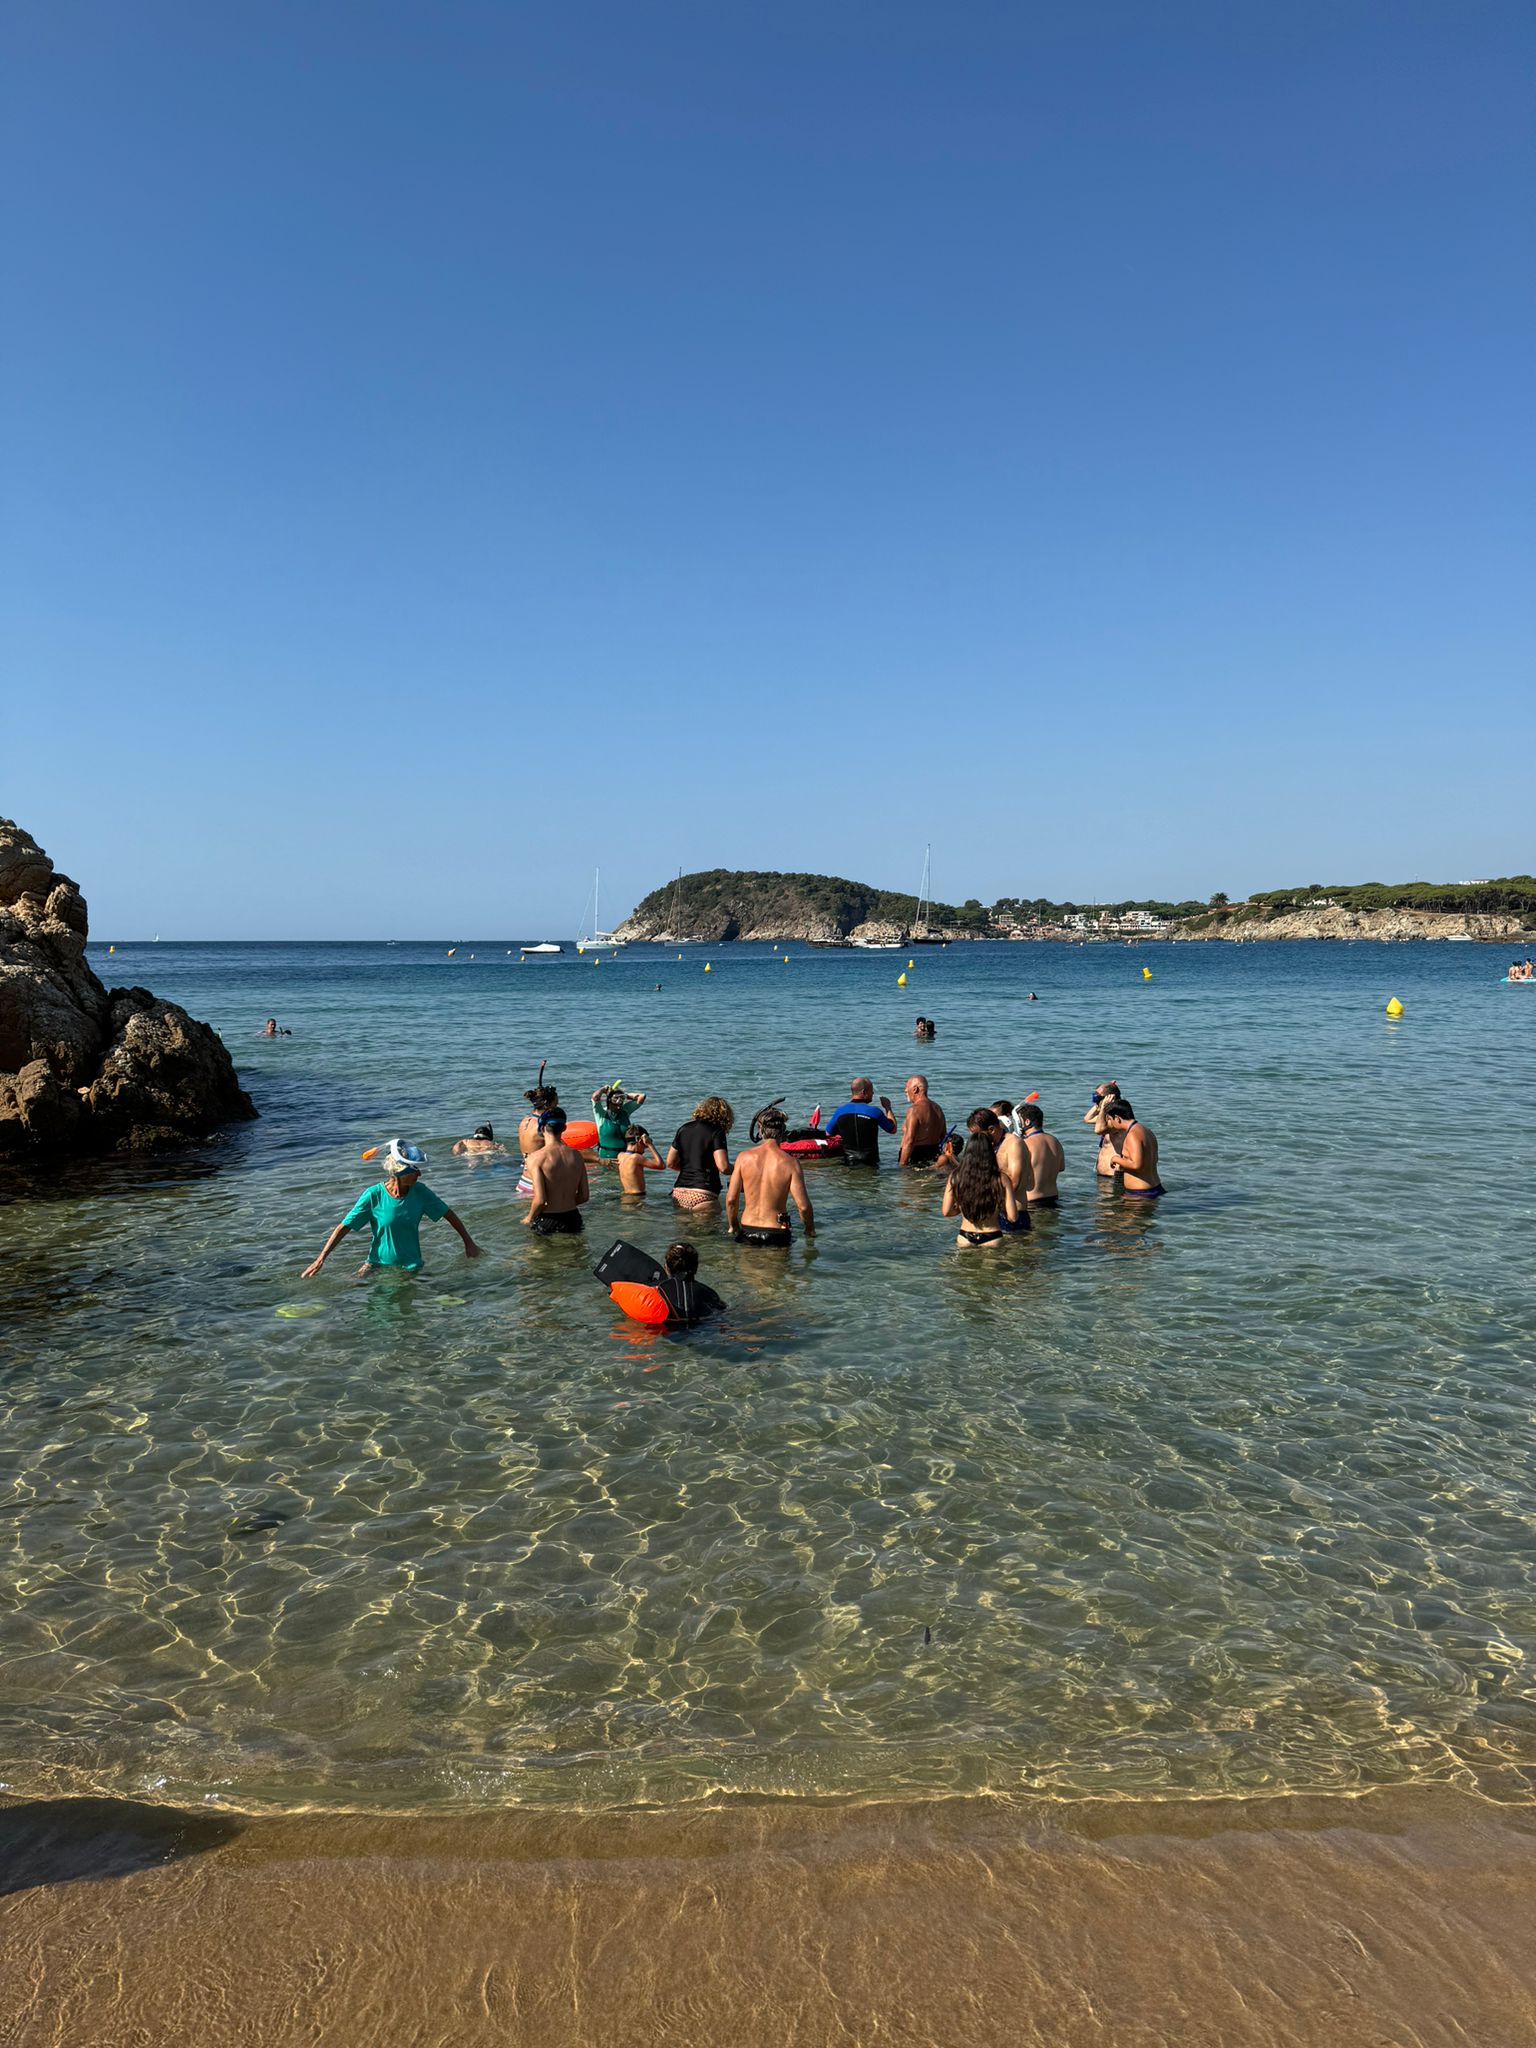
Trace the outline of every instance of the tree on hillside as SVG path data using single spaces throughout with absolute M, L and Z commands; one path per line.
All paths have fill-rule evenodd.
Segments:
M 1230 899 L 1225 892 L 1217 891 L 1209 899 L 1209 906 L 1214 909 L 1224 908 L 1228 906 Z

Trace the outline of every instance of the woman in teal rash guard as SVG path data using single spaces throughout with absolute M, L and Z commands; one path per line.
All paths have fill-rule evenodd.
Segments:
M 384 1154 L 385 1179 L 367 1189 L 331 1233 L 318 1257 L 304 1271 L 303 1278 L 315 1277 L 346 1233 L 365 1226 L 372 1232 L 368 1257 L 359 1273 L 390 1266 L 414 1273 L 423 1265 L 418 1229 L 422 1220 L 446 1220 L 463 1241 L 467 1258 L 479 1257 L 480 1250 L 455 1212 L 421 1182 L 420 1176 L 427 1163 L 420 1148 L 393 1139 Z
M 597 1126 L 597 1155 L 600 1161 L 615 1163 L 627 1147 L 627 1134 L 633 1114 L 647 1099 L 644 1092 L 625 1091 L 617 1081 L 611 1088 L 594 1090 L 591 1099 Z

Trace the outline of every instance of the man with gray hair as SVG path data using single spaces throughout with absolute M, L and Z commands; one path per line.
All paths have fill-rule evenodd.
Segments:
M 924 1166 L 932 1164 L 938 1157 L 946 1136 L 947 1124 L 942 1108 L 930 1098 L 926 1076 L 915 1074 L 909 1078 L 904 1090 L 909 1106 L 903 1125 L 898 1160 L 901 1165 Z

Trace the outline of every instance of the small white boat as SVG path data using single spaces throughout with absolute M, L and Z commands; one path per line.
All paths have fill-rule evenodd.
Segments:
M 521 956 L 547 956 L 560 955 L 564 949 L 560 944 L 553 942 L 541 942 L 533 945 L 520 947 L 519 952 Z

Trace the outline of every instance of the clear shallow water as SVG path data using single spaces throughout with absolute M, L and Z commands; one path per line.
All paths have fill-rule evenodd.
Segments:
M 85 1789 L 253 1806 L 675 1803 L 714 1791 L 887 1796 L 943 1789 L 1176 1795 L 1446 1781 L 1525 1799 L 1536 1759 L 1536 1516 L 1531 1058 L 1536 992 L 1497 986 L 1503 956 L 1480 946 L 959 947 L 900 959 L 733 947 L 518 965 L 508 942 L 423 946 L 93 946 L 99 971 L 179 1000 L 223 1030 L 264 1116 L 229 1144 L 168 1165 L 95 1167 L 5 1186 L 0 1374 L 0 1754 L 10 1790 Z M 947 1111 L 1037 1087 L 1072 1165 L 1061 1212 L 997 1258 L 955 1255 L 933 1177 L 814 1169 L 820 1236 L 785 1261 L 741 1252 L 696 1220 L 705 1274 L 733 1305 L 724 1330 L 668 1339 L 621 1322 L 586 1268 L 613 1234 L 658 1248 L 677 1226 L 664 1196 L 626 1212 L 610 1180 L 595 1195 L 586 1245 L 528 1240 L 510 1170 L 451 1160 L 449 1142 L 487 1115 L 509 1136 L 541 1055 L 570 1103 L 615 1074 L 652 1094 L 644 1118 L 663 1142 L 701 1093 L 831 1105 L 856 1066 L 898 1097 L 920 1008 L 941 1024 L 920 1059 Z M 439 1227 L 422 1277 L 357 1280 L 341 1252 L 317 1283 L 296 1276 L 369 1173 L 358 1152 L 398 1132 L 429 1146 L 432 1184 L 464 1213 L 488 1254 L 471 1264 Z M 1114 1075 L 1162 1137 L 1170 1198 L 1151 1213 L 1098 1192 L 1081 1112 L 1092 1083 Z M 258 1039 L 273 1012 L 296 1036 Z

